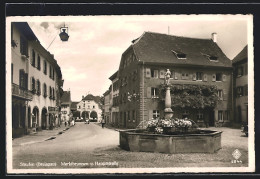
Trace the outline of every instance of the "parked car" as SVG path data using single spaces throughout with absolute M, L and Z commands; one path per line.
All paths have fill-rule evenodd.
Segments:
M 245 121 L 242 125 L 241 129 L 242 131 L 241 132 L 245 133 L 245 134 L 248 138 L 248 123 L 246 122 Z

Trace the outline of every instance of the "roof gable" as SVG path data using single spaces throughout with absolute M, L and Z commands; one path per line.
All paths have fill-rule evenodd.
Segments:
M 71 101 L 71 96 L 70 91 L 64 91 L 62 96 L 61 97 L 61 103 L 70 103 Z
M 155 63 L 178 64 L 201 65 L 208 66 L 232 67 L 231 62 L 222 51 L 217 44 L 210 39 L 200 39 L 174 36 L 165 34 L 154 33 L 150 32 L 146 32 L 139 40 L 132 45 L 137 56 L 140 61 Z M 206 55 L 217 57 L 218 60 L 214 61 L 201 54 L 208 54 Z M 182 54 L 186 58 L 177 58 L 177 54 L 173 52 L 178 52 Z
M 233 64 L 248 58 L 248 45 L 246 45 L 243 49 L 232 61 Z

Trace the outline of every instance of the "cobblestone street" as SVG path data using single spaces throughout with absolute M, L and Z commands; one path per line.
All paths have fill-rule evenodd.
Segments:
M 241 133 L 240 129 L 220 128 L 211 128 L 209 129 L 223 131 L 222 136 L 222 149 L 213 154 L 198 153 L 190 154 L 168 154 L 156 153 L 134 152 L 126 151 L 119 148 L 119 132 L 113 129 L 102 129 L 99 125 L 91 123 L 90 125 L 82 123 L 77 123 L 76 125 L 65 132 L 61 135 L 57 135 L 55 139 L 30 144 L 29 142 L 18 146 L 18 139 L 14 142 L 13 149 L 13 164 L 14 168 L 37 168 L 37 166 L 25 166 L 20 163 L 29 164 L 27 163 L 36 164 L 37 162 L 44 163 L 56 163 L 55 166 L 40 166 L 40 168 L 87 168 L 108 167 L 131 168 L 176 167 L 239 167 L 248 165 L 248 153 L 247 144 L 248 138 Z M 63 163 L 89 163 L 115 162 L 117 165 L 72 165 L 68 166 Z M 237 149 L 242 153 L 240 159 L 243 163 L 232 163 L 233 158 L 232 154 L 235 149 Z

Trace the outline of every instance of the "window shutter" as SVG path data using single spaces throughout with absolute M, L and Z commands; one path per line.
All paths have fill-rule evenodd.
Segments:
M 151 87 L 147 87 L 147 98 L 151 98 Z
M 204 74 L 203 76 L 203 80 L 206 81 L 207 81 L 207 74 Z
M 149 78 L 151 77 L 151 69 L 150 68 L 146 68 L 146 77 Z
M 20 68 L 19 73 L 19 86 L 21 89 L 22 85 L 21 87 L 22 83 L 21 81 L 22 79 L 22 70 Z
M 215 82 L 216 80 L 216 74 L 213 74 L 212 77 L 212 81 Z
M 25 89 L 28 90 L 28 73 L 25 73 L 25 77 L 24 75 L 25 81 Z
M 153 117 L 153 110 L 149 110 L 148 119 L 152 119 Z
M 165 70 L 160 70 L 160 78 L 164 78 L 165 74 Z
M 248 96 L 248 86 L 246 85 L 242 87 L 244 88 L 244 90 L 243 88 L 244 96 Z
M 196 73 L 193 73 L 192 80 L 195 81 L 196 81 Z
M 158 70 L 154 70 L 154 78 L 158 78 L 159 75 L 157 74 L 159 73 Z
M 173 79 L 178 80 L 179 73 L 177 72 L 176 71 L 174 76 L 175 78 Z
M 227 90 L 225 89 L 223 89 L 223 100 L 227 100 L 227 96 L 228 98 L 227 94 Z
M 225 81 L 226 81 L 226 75 L 223 74 L 222 76 L 222 80 Z

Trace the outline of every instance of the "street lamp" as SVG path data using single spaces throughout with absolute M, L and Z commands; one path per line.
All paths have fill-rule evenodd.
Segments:
M 68 27 L 65 27 L 65 23 L 63 28 L 62 26 L 60 29 L 60 34 L 59 35 L 61 40 L 64 41 L 68 41 L 69 36 L 68 33 Z

